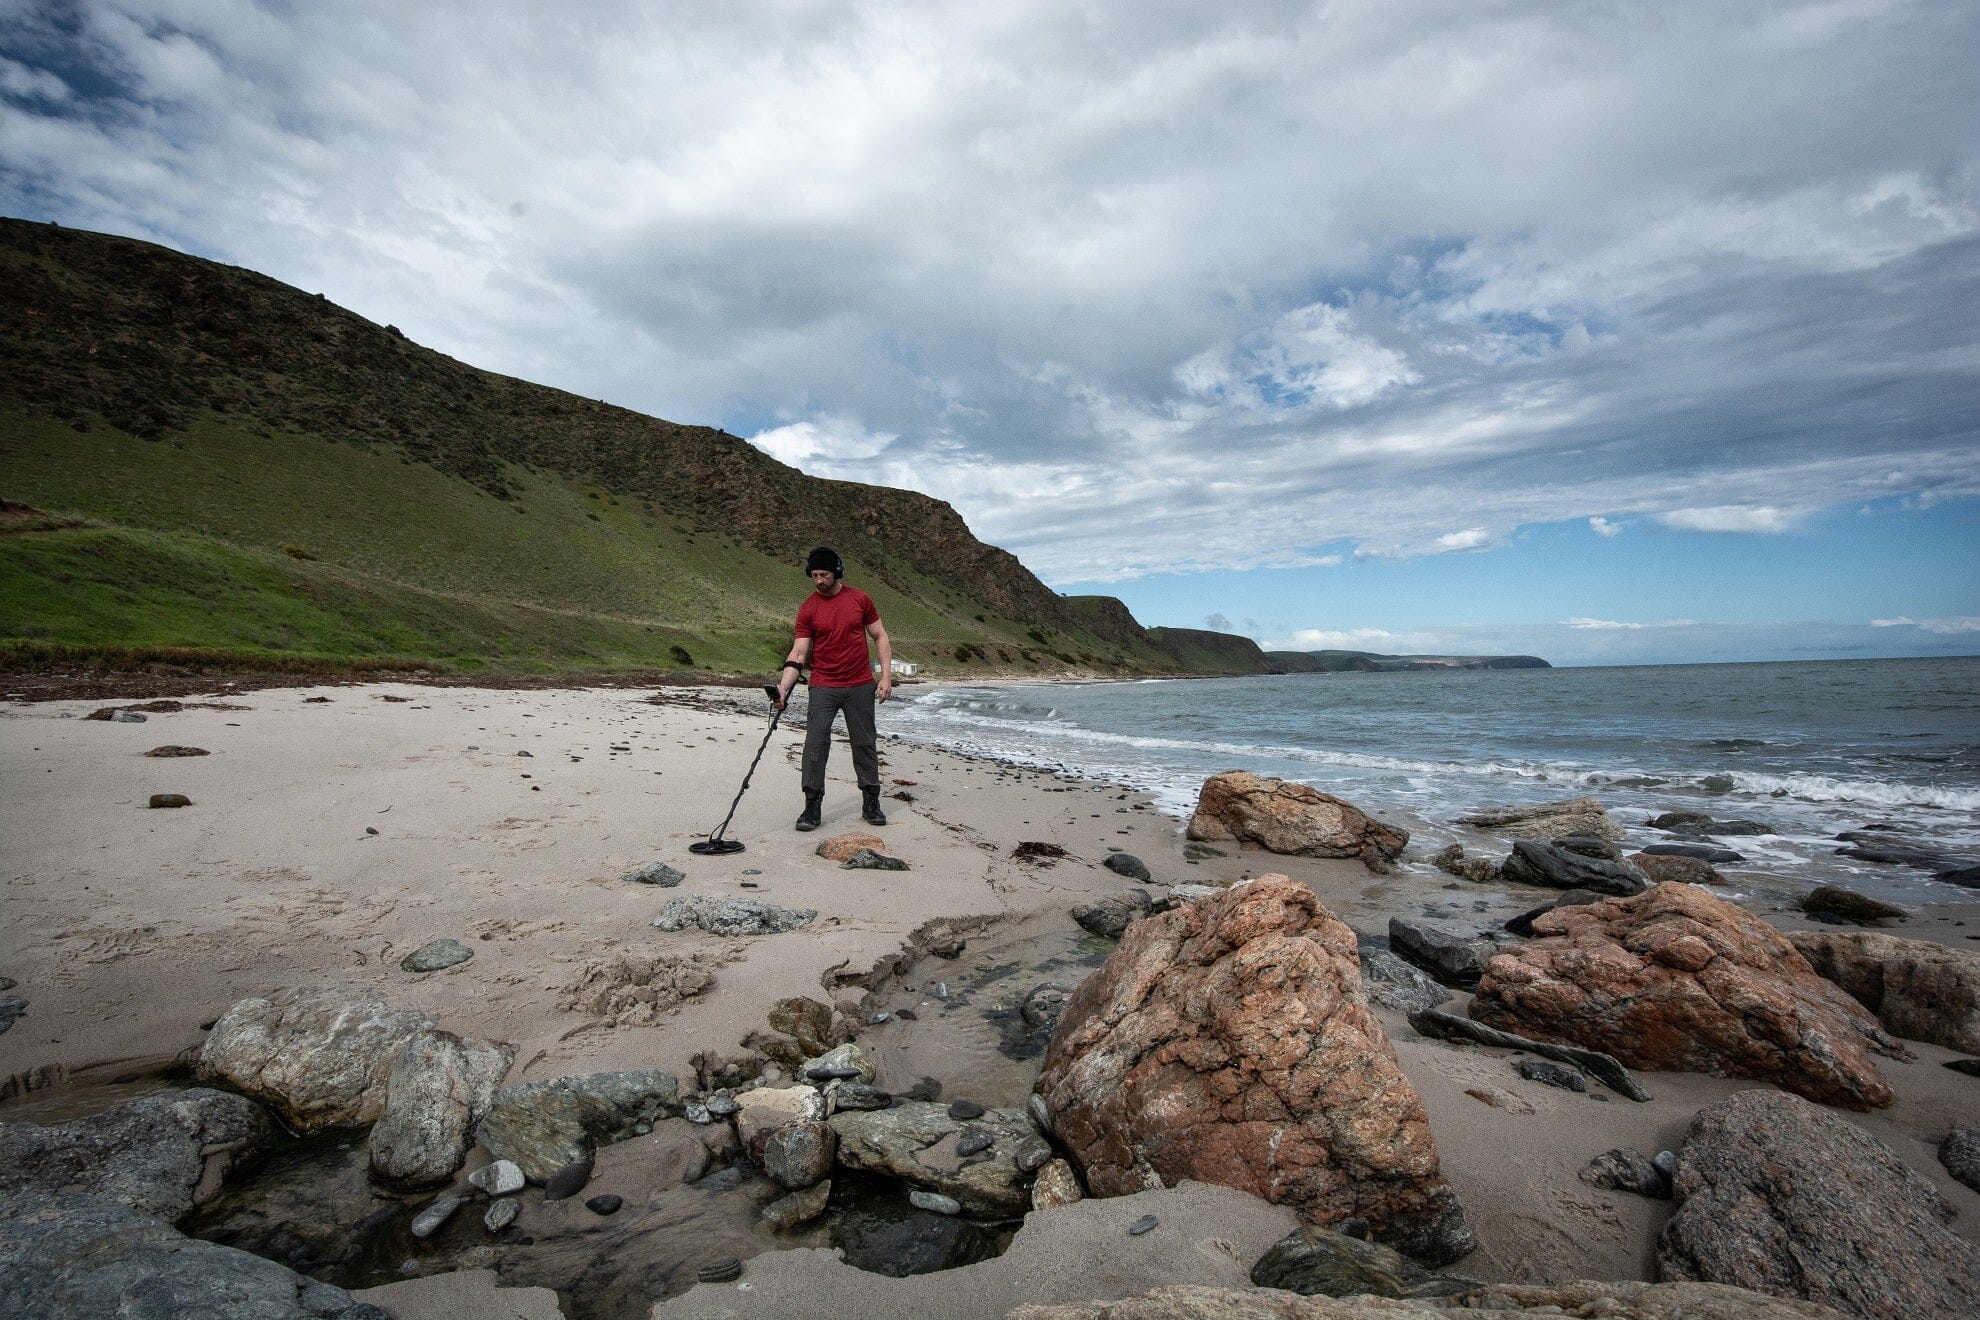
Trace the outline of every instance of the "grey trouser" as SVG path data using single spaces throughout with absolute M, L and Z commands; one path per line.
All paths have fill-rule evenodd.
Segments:
M 801 783 L 805 793 L 823 792 L 834 716 L 843 711 L 857 781 L 862 790 L 878 790 L 880 781 L 875 718 L 875 685 L 870 682 L 856 687 L 809 687 L 807 699 L 807 728 L 802 762 Z

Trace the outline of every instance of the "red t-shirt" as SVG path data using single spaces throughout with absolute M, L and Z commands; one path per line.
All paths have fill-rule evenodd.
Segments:
M 796 618 L 795 637 L 812 639 L 810 684 L 814 686 L 835 688 L 852 687 L 873 682 L 865 629 L 881 617 L 870 597 L 858 589 L 843 585 L 829 599 L 814 591 L 802 604 Z

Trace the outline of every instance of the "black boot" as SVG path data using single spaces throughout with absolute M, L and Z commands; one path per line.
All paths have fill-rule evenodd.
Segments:
M 880 790 L 875 788 L 862 788 L 862 818 L 865 823 L 875 826 L 883 826 L 887 824 L 887 819 L 880 806 L 879 800 Z
M 805 807 L 795 823 L 796 830 L 806 832 L 816 829 L 821 825 L 822 792 L 805 791 Z

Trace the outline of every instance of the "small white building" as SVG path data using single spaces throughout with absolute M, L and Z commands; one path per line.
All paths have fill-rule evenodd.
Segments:
M 894 677 L 912 677 L 918 672 L 918 664 L 894 658 L 891 662 L 891 672 Z

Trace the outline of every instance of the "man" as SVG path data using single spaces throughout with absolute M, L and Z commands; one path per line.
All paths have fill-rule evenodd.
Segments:
M 862 800 L 862 820 L 875 827 L 887 824 L 879 803 L 880 788 L 874 703 L 888 701 L 892 692 L 891 642 L 869 595 L 844 584 L 844 562 L 832 547 L 812 549 L 805 568 L 815 590 L 798 609 L 794 643 L 780 676 L 777 709 L 782 711 L 804 668 L 810 666 L 807 730 L 800 777 L 805 804 L 794 828 L 806 832 L 819 827 L 834 715 L 843 712 Z M 867 645 L 869 638 L 877 645 L 881 665 L 876 686 Z

